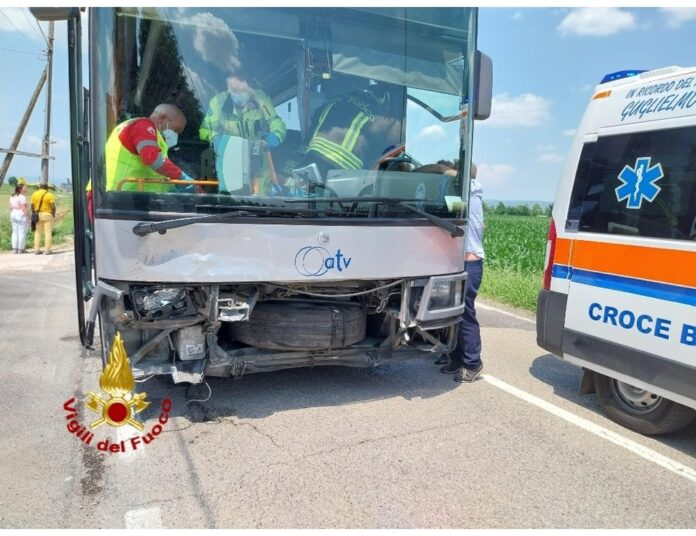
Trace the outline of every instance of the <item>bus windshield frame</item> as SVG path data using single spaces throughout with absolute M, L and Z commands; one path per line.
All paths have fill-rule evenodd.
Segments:
M 161 219 L 244 206 L 304 206 L 315 210 L 310 213 L 284 211 L 272 219 L 339 218 L 350 225 L 365 219 L 413 219 L 421 216 L 396 204 L 354 203 L 347 206 L 331 202 L 332 198 L 363 197 L 407 200 L 419 209 L 438 217 L 461 220 L 466 214 L 473 114 L 467 113 L 473 89 L 477 9 L 473 8 L 95 8 L 90 11 L 91 176 L 97 218 Z M 138 118 L 149 118 L 156 105 L 175 104 L 188 119 L 176 145 L 167 148 L 167 157 L 195 182 L 169 184 L 136 174 L 111 176 L 106 162 L 119 157 L 110 141 Z M 235 92 L 240 81 L 250 89 L 256 120 L 248 129 Z M 352 130 L 358 120 L 339 121 L 351 113 L 366 125 Z M 135 148 L 121 136 L 118 152 Z M 325 206 L 333 209 L 324 213 L 316 208 Z

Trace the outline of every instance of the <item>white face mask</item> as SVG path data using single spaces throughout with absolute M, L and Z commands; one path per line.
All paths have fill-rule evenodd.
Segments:
M 250 97 L 249 93 L 243 92 L 245 93 L 237 93 L 230 91 L 230 95 L 234 103 L 238 106 L 242 107 L 246 105 L 249 101 Z
M 173 147 L 177 145 L 178 141 L 178 133 L 168 128 L 167 128 L 161 132 L 161 133 L 166 143 L 169 147 Z

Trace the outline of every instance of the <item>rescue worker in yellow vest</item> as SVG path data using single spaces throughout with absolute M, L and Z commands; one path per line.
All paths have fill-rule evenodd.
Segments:
M 180 108 L 170 104 L 159 104 L 148 118 L 133 118 L 116 126 L 107 140 L 106 149 L 106 190 L 116 190 L 121 180 L 125 178 L 141 178 L 185 180 L 194 180 L 168 159 L 168 149 L 178 144 L 178 136 L 184 130 L 187 121 Z M 144 182 L 142 192 L 167 192 L 172 190 L 172 186 L 168 184 Z M 125 182 L 118 188 L 122 191 L 139 191 L 139 185 L 135 182 Z
M 324 178 L 330 169 L 370 169 L 388 147 L 400 144 L 401 132 L 401 122 L 393 112 L 399 104 L 399 93 L 403 103 L 403 89 L 383 84 L 377 84 L 364 90 L 355 91 L 336 97 L 324 105 L 312 121 L 312 136 L 307 144 L 305 165 L 315 163 Z
M 251 87 L 240 71 L 227 78 L 227 90 L 216 95 L 210 101 L 206 115 L 203 120 L 199 132 L 200 139 L 211 143 L 217 156 L 222 155 L 230 135 L 254 141 L 263 141 L 270 148 L 277 147 L 286 137 L 286 126 L 283 120 L 278 116 L 271 100 L 263 91 Z M 253 189 L 258 193 L 266 193 L 270 188 L 270 172 L 265 158 L 261 154 L 258 163 L 251 171 L 256 183 Z

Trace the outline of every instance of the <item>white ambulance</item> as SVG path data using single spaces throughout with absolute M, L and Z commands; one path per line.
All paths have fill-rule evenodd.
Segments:
M 644 434 L 669 433 L 695 422 L 696 410 L 696 68 L 671 67 L 647 72 L 624 71 L 606 76 L 595 90 L 570 149 L 557 192 L 549 232 L 544 280 L 537 304 L 537 342 L 543 348 L 585 369 L 581 392 L 596 392 L 606 415 L 626 427 Z

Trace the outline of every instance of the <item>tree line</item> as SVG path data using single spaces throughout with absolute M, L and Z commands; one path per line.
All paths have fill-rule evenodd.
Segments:
M 496 215 L 527 216 L 531 216 L 535 217 L 540 216 L 546 216 L 551 217 L 553 207 L 553 203 L 551 203 L 545 208 L 542 207 L 537 203 L 531 206 L 524 204 L 508 206 L 501 202 L 494 205 L 489 205 L 484 202 L 483 207 L 484 213 Z

